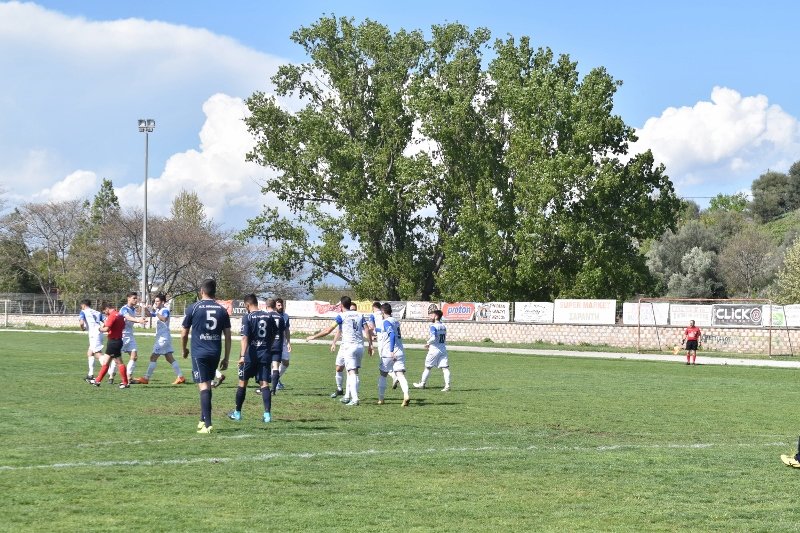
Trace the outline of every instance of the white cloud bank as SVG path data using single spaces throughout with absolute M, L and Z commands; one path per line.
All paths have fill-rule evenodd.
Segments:
M 648 119 L 642 128 L 637 130 L 638 142 L 631 146 L 633 153 L 651 148 L 657 161 L 665 164 L 680 193 L 690 196 L 695 193 L 712 196 L 719 192 L 731 194 L 739 190 L 748 189 L 753 180 L 768 169 L 786 170 L 790 164 L 800 158 L 800 124 L 796 118 L 784 112 L 780 106 L 770 103 L 765 95 L 745 96 L 730 88 L 714 87 L 709 101 L 701 101 L 690 107 L 668 108 L 660 116 Z

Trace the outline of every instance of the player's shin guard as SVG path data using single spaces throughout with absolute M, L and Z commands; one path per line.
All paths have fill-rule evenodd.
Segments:
M 378 379 L 378 398 L 379 400 L 383 400 L 384 398 L 386 387 L 387 386 L 386 377 L 381 374 Z
M 127 385 L 129 382 L 128 378 L 128 374 L 124 365 L 120 365 L 119 368 L 119 372 L 121 376 L 122 382 L 123 385 Z
M 103 364 L 98 375 L 96 379 L 95 380 L 96 383 L 100 383 L 105 376 L 109 369 L 109 363 Z
M 211 421 L 212 399 L 212 394 L 211 389 L 200 390 L 201 417 L 207 427 L 212 425 Z
M 336 372 L 335 375 L 335 381 L 337 390 L 342 390 L 343 387 L 342 387 L 344 379 L 343 374 L 342 372 Z
M 117 369 L 117 361 L 116 359 L 112 359 L 108 368 L 109 379 L 113 379 L 116 373 Z
M 409 391 L 408 381 L 407 380 L 404 372 L 395 372 L 395 376 L 400 386 L 404 396 L 404 398 L 408 397 Z
M 424 387 L 426 384 L 430 374 L 430 369 L 426 367 L 423 372 L 420 381 Z
M 351 380 L 353 383 L 351 386 L 351 400 L 358 401 L 359 397 L 358 393 L 360 384 L 360 378 L 359 374 L 355 374 L 351 376 Z
M 264 411 L 270 414 L 271 410 L 271 401 L 272 395 L 269 389 L 262 388 L 262 398 L 264 406 Z
M 156 362 L 151 361 L 148 365 L 148 368 L 147 368 L 145 377 L 149 380 L 152 376 L 156 367 Z
M 246 396 L 246 387 L 238 386 L 235 397 L 236 411 L 241 411 L 243 406 L 244 401 Z
M 177 377 L 182 377 L 182 372 L 180 368 L 179 364 L 177 360 L 174 360 L 171 365 Z
M 129 376 L 133 376 L 133 374 L 136 368 L 136 360 L 129 360 L 128 364 L 127 365 L 127 375 Z M 123 379 L 127 379 L 124 376 L 126 375 L 122 373 L 122 367 L 120 367 L 120 373 L 123 377 Z
M 450 371 L 448 367 L 442 368 L 442 370 L 444 379 L 445 387 L 449 388 L 450 386 Z
M 93 377 L 94 373 L 94 367 L 95 359 L 94 355 L 90 355 L 89 357 L 88 355 L 88 375 Z

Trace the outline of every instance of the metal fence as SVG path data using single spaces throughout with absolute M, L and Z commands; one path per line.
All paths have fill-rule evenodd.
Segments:
M 119 308 L 126 303 L 126 293 L 101 294 L 82 296 L 51 295 L 50 297 L 39 293 L 0 293 L 0 312 L 7 314 L 16 314 L 21 315 L 26 314 L 59 315 L 78 314 L 80 310 L 80 301 L 87 297 L 92 303 L 92 308 L 99 309 L 103 301 L 110 302 Z M 191 301 L 172 301 L 172 313 L 182 314 Z

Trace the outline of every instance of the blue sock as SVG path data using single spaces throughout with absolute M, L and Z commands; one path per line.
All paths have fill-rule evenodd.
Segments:
M 212 425 L 211 420 L 212 400 L 211 402 L 212 395 L 210 389 L 200 390 L 200 399 L 201 407 L 202 419 L 207 427 Z
M 265 412 L 271 412 L 271 399 L 272 395 L 270 389 L 262 386 L 262 396 L 264 407 Z
M 236 393 L 236 411 L 241 411 L 245 399 L 246 393 L 246 387 L 238 386 Z

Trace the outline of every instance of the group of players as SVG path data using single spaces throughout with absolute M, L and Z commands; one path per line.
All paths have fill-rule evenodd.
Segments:
M 118 311 L 112 304 L 104 302 L 101 306 L 102 312 L 92 309 L 90 300 L 81 301 L 80 326 L 89 333 L 87 382 L 98 388 L 106 374 L 113 385 L 114 367 L 118 369 L 122 382 L 119 387 L 124 390 L 132 383 L 149 384 L 158 359 L 163 354 L 176 373 L 175 386 L 186 382 L 174 356 L 169 325 L 170 313 L 163 293 L 156 296 L 152 307 L 138 304 L 138 293 L 130 292 L 127 296 L 127 304 Z M 373 339 L 377 340 L 379 357 L 378 404 L 383 404 L 389 375 L 393 380 L 393 388 L 400 386 L 403 393 L 402 407 L 410 404 L 409 385 L 406 378 L 405 355 L 399 321 L 393 318 L 391 304 L 374 302 L 372 314 L 360 314 L 349 297 L 341 297 L 342 310 L 330 328 L 307 338 L 311 340 L 336 332 L 330 350 L 334 351 L 338 339 L 341 343 L 335 364 L 336 389 L 331 396 L 350 406 L 359 405 L 359 374 L 366 341 L 370 356 L 374 355 Z M 238 362 L 238 384 L 235 397 L 235 408 L 227 415 L 231 420 L 240 421 L 249 379 L 256 379 L 264 406 L 263 422 L 271 422 L 272 396 L 283 387 L 280 380 L 288 367 L 291 349 L 289 319 L 281 299 L 266 299 L 266 309 L 260 309 L 256 295 L 245 296 L 247 313 L 242 319 L 240 356 Z M 210 278 L 200 286 L 200 300 L 187 308 L 182 325 L 181 341 L 183 358 L 191 356 L 193 378 L 199 389 L 201 414 L 197 433 L 212 433 L 213 427 L 211 421 L 212 390 L 224 381 L 231 349 L 231 322 L 227 310 L 215 300 L 216 282 Z M 425 388 L 431 369 L 437 367 L 443 370 L 446 391 L 450 391 L 450 376 L 446 345 L 446 328 L 441 322 L 441 311 L 435 310 L 429 315 L 431 322 L 427 344 L 428 352 L 422 377 L 413 387 Z M 133 379 L 138 354 L 132 324 L 144 324 L 149 317 L 156 317 L 156 337 L 146 376 Z M 121 364 L 122 352 L 130 354 L 127 367 Z M 102 366 L 96 378 L 93 374 L 96 359 Z M 107 334 L 109 340 L 103 353 L 103 334 Z M 346 387 L 342 388 L 344 381 L 343 370 L 347 371 Z M 142 308 L 142 316 L 137 315 L 137 307 Z M 191 332 L 191 353 L 188 343 Z

